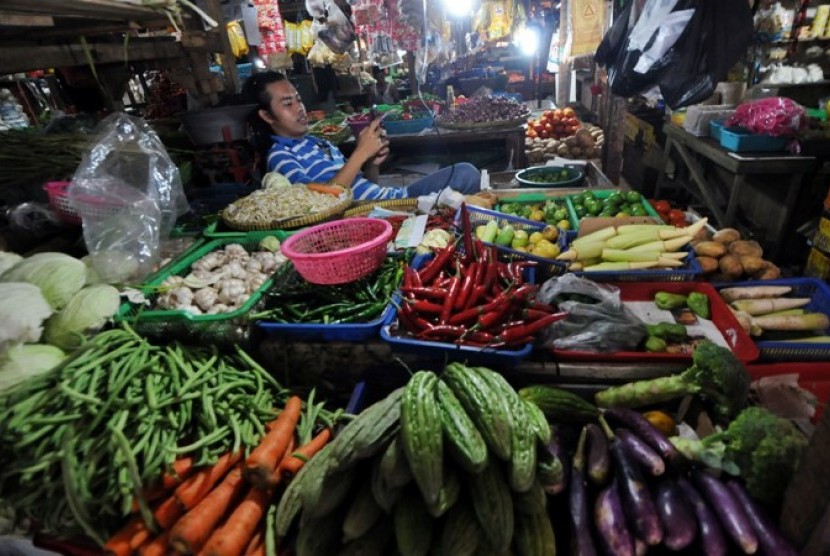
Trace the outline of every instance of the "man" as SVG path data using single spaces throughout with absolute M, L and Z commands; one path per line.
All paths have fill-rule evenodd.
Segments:
M 366 200 L 416 197 L 449 189 L 465 194 L 477 193 L 480 187 L 480 172 L 470 163 L 459 163 L 424 177 L 405 188 L 381 187 L 377 183 L 379 168 L 389 155 L 388 141 L 378 118 L 361 132 L 352 155 L 347 159 L 337 147 L 328 141 L 308 135 L 308 121 L 304 105 L 296 89 L 284 75 L 276 72 L 256 73 L 245 82 L 243 92 L 247 98 L 258 105 L 257 115 L 271 129 L 273 143 L 267 155 L 267 170 L 282 174 L 293 183 L 336 183 L 350 186 L 355 199 Z

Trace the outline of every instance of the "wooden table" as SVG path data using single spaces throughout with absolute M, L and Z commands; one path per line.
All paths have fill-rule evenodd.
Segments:
M 816 166 L 816 158 L 807 156 L 789 155 L 785 153 L 734 153 L 723 148 L 711 138 L 694 136 L 678 125 L 667 123 L 662 127 L 666 137 L 664 156 L 664 165 L 657 182 L 654 197 L 661 198 L 661 188 L 666 186 L 666 164 L 674 150 L 679 155 L 680 161 L 688 170 L 691 178 L 690 184 L 717 221 L 717 227 L 734 227 L 741 197 L 748 193 L 747 178 L 751 176 L 781 175 L 787 188 L 780 210 L 781 218 L 769 218 L 763 223 L 770 232 L 769 236 L 774 246 L 771 256 L 775 258 L 783 245 L 783 235 L 788 228 L 805 175 Z M 732 175 L 731 183 L 726 184 L 730 189 L 726 207 L 718 201 L 712 173 L 717 169 L 721 169 Z
M 393 134 L 388 135 L 391 151 L 396 154 L 414 149 L 439 153 L 445 153 L 457 146 L 489 142 L 503 142 L 505 151 L 511 164 L 514 169 L 522 169 L 526 167 L 525 147 L 525 129 L 523 125 L 509 127 L 466 130 L 453 130 L 435 127 L 419 133 Z M 351 138 L 338 145 L 345 155 L 349 155 L 355 147 L 355 139 Z

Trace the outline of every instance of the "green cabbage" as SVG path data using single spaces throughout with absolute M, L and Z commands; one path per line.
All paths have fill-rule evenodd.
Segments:
M 0 282 L 24 282 L 37 285 L 53 309 L 58 310 L 64 307 L 69 301 L 71 297 L 83 287 L 86 279 L 86 266 L 78 259 L 62 253 L 50 252 L 43 252 L 26 258 L 4 273 L 0 278 Z
M 65 357 L 64 351 L 55 346 L 40 344 L 22 344 L 13 347 L 8 350 L 0 362 L 0 392 L 6 389 L 52 369 L 58 365 Z
M 292 185 L 290 181 L 283 175 L 277 172 L 268 172 L 263 177 L 261 184 L 263 189 L 268 189 L 276 187 L 286 187 Z
M 0 251 L 0 275 L 21 261 L 23 257 L 16 253 L 3 251 Z
M 112 286 L 103 284 L 84 287 L 74 295 L 64 309 L 47 321 L 44 338 L 48 343 L 68 350 L 77 348 L 84 342 L 86 333 L 96 331 L 105 325 L 118 310 L 120 299 L 118 290 Z
M 39 288 L 33 284 L 25 283 L 10 282 L 8 283 L 0 283 L 0 353 L 12 345 L 28 342 L 36 342 L 40 339 L 43 321 L 52 315 L 52 309 Z

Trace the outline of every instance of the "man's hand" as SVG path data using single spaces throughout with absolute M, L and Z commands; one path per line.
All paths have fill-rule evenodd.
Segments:
M 372 159 L 371 162 L 374 166 L 381 166 L 388 157 L 390 153 L 389 142 L 386 135 L 386 131 L 381 128 L 381 137 L 383 144 L 383 146 Z
M 366 162 L 377 156 L 386 145 L 385 139 L 382 135 L 383 131 L 380 125 L 380 118 L 375 118 L 359 135 L 353 157 L 358 157 L 361 165 Z

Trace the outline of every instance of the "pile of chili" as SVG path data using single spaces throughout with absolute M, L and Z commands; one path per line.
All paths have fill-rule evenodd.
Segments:
M 405 257 L 388 256 L 378 271 L 369 276 L 350 283 L 334 286 L 328 286 L 312 284 L 304 280 L 289 262 L 282 266 L 286 269 L 276 275 L 271 289 L 264 294 L 264 306 L 262 310 L 250 315 L 251 319 L 273 321 L 283 323 L 311 323 L 334 324 L 368 322 L 380 316 L 390 301 L 394 292 L 400 284 L 407 261 Z
M 524 274 L 525 268 L 537 264 L 531 261 L 503 262 L 498 260 L 496 247 L 467 239 L 463 254 L 459 252 L 457 243 L 436 251 L 434 257 L 418 271 L 408 266 L 404 270 L 399 317 L 401 328 L 419 339 L 483 347 L 513 347 L 532 341 L 535 334 L 566 315 L 555 311 L 552 307 L 534 300 L 539 286 L 525 283 Z

